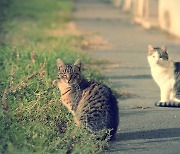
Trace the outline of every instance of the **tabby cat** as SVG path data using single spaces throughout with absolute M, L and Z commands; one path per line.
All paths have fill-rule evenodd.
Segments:
M 161 99 L 160 101 L 155 103 L 156 106 L 167 107 L 180 107 L 180 98 L 179 100 L 180 94 L 180 62 L 173 62 L 173 61 L 169 59 L 169 57 L 166 44 L 165 46 L 164 44 L 161 48 L 159 47 L 154 48 L 152 45 L 149 45 L 148 48 L 148 54 L 147 58 L 150 65 L 151 71 L 152 76 L 153 78 L 160 88 L 161 94 Z
M 61 95 L 62 102 L 68 109 L 72 114 L 74 116 L 74 120 L 77 126 L 83 125 L 87 127 L 93 132 L 97 132 L 101 130 L 110 130 L 111 139 L 113 139 L 117 130 L 118 124 L 119 124 L 119 120 L 118 107 L 116 99 L 113 95 L 110 89 L 106 86 L 92 81 L 88 81 L 82 77 L 81 71 L 82 69 L 82 64 L 80 60 L 78 60 L 73 64 L 64 64 L 59 58 L 57 61 L 58 73 L 57 78 L 57 82 Z

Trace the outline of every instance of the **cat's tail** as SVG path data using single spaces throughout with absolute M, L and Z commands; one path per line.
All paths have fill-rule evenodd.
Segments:
M 180 108 L 180 102 L 157 102 L 156 101 L 155 106 L 160 107 L 167 107 Z

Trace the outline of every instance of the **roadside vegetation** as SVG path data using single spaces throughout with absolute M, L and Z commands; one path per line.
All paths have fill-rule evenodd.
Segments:
M 97 137 L 83 128 L 76 127 L 73 121 L 73 117 L 61 103 L 59 90 L 57 88 L 55 83 L 57 71 L 56 64 L 56 59 L 60 58 L 67 63 L 72 63 L 81 58 L 86 65 L 84 72 L 84 76 L 87 78 L 96 80 L 100 82 L 105 82 L 104 78 L 97 72 L 90 68 L 91 60 L 81 52 L 79 50 L 81 41 L 84 36 L 64 32 L 68 30 L 68 25 L 71 20 L 72 2 L 71 0 L 4 0 L 0 0 L 0 21 L 1 23 L 0 32 L 0 93 L 1 97 L 0 102 L 1 106 L 0 111 L 0 153 L 98 153 L 102 151 L 103 147 L 107 145 L 107 141 L 101 141 L 96 139 Z

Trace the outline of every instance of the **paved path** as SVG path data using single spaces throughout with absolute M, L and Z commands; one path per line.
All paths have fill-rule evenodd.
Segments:
M 141 154 L 147 153 L 160 154 L 178 154 L 180 150 L 180 109 L 166 108 L 158 108 L 154 107 L 154 102 L 159 100 L 159 89 L 152 79 L 150 73 L 150 71 L 146 56 L 147 54 L 147 45 L 151 44 L 155 46 L 160 46 L 163 44 L 167 44 L 169 49 L 169 54 L 176 61 L 180 60 L 180 41 L 171 38 L 163 32 L 161 32 L 156 29 L 146 30 L 133 22 L 128 14 L 123 13 L 109 4 L 104 3 L 99 0 L 76 0 L 74 5 L 75 5 L 74 17 L 79 29 L 90 32 L 94 32 L 100 35 L 114 46 L 108 49 L 91 49 L 90 51 L 86 51 L 90 56 L 101 59 L 107 60 L 113 63 L 111 69 L 104 69 L 102 72 L 105 76 L 109 78 L 113 86 L 118 89 L 129 92 L 135 97 L 123 100 L 119 100 L 120 116 L 120 124 L 116 141 L 112 143 L 111 147 L 106 153 Z

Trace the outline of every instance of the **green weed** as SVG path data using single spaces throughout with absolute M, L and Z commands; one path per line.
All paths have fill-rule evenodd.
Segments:
M 8 12 L 5 20 L 3 24 L 3 31 L 6 31 L 6 35 L 0 48 L 0 88 L 1 98 L 0 102 L 1 106 L 0 111 L 0 153 L 98 153 L 102 151 L 103 147 L 107 145 L 107 141 L 97 140 L 97 136 L 90 132 L 86 129 L 75 126 L 72 115 L 68 111 L 61 103 L 59 91 L 54 83 L 57 71 L 56 64 L 56 59 L 60 58 L 67 63 L 73 63 L 75 60 L 80 59 L 87 64 L 91 63 L 90 59 L 82 53 L 77 51 L 75 47 L 81 40 L 81 36 L 70 35 L 58 36 L 54 36 L 46 32 L 58 27 L 63 28 L 71 18 L 72 2 L 69 0 L 36 0 L 26 1 L 22 0 L 10 1 L 7 0 L 11 6 L 5 8 L 5 12 Z M 104 82 L 104 79 L 101 75 L 94 71 L 85 69 L 84 74 L 87 78 Z

